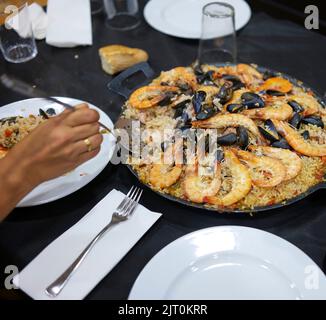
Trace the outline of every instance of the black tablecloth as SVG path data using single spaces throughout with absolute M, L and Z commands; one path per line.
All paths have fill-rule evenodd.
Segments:
M 323 267 L 326 251 L 326 209 L 325 204 L 326 190 L 321 190 L 301 201 L 290 206 L 252 216 L 241 214 L 221 214 L 187 207 L 167 200 L 146 188 L 141 201 L 143 205 L 154 211 L 162 212 L 163 216 L 89 295 L 87 299 L 126 299 L 137 276 L 149 260 L 168 243 L 189 232 L 203 228 L 222 225 L 238 225 L 254 227 L 276 234 L 296 245 L 312 258 L 319 266 Z M 16 75 L 46 90 L 50 95 L 67 96 L 88 101 L 102 108 L 113 120 L 117 119 L 123 99 L 107 90 L 106 85 L 112 78 L 102 71 L 98 54 L 98 48 L 104 45 L 117 43 L 145 49 L 149 53 L 151 65 L 156 72 L 180 65 L 188 65 L 195 59 L 198 45 L 197 41 L 185 40 L 167 36 L 154 30 L 143 21 L 141 27 L 129 32 L 119 32 L 110 30 L 104 26 L 104 17 L 100 15 L 93 18 L 94 45 L 90 47 L 69 49 L 60 49 L 48 46 L 42 41 L 38 43 L 39 55 L 33 60 L 24 64 L 13 65 L 0 60 L 0 70 Z M 6 265 L 17 265 L 21 270 L 43 249 L 51 242 L 80 219 L 113 188 L 126 191 L 133 185 L 140 184 L 125 166 L 109 164 L 99 176 L 81 190 L 63 199 L 36 207 L 17 209 L 0 225 L 0 283 L 6 277 L 3 272 Z M 325 72 L 326 38 L 320 34 L 306 30 L 301 26 L 288 21 L 275 19 L 262 12 L 255 12 L 247 26 L 238 33 L 239 60 L 245 62 L 254 62 L 292 75 L 302 80 L 322 94 L 326 91 Z M 24 98 L 0 88 L 0 106 Z M 16 290 L 12 297 L 24 297 L 20 291 Z M 0 292 L 7 293 L 3 288 Z

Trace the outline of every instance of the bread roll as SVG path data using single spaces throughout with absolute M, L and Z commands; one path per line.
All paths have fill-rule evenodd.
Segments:
M 112 75 L 128 68 L 138 63 L 143 62 L 148 60 L 148 54 L 143 50 L 135 48 L 131 48 L 121 45 L 109 45 L 99 49 L 99 53 L 101 60 L 103 70 L 109 74 Z

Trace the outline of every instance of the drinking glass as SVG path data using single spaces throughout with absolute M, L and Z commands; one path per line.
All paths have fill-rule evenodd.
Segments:
M 136 27 L 140 24 L 139 12 L 138 7 L 138 0 L 104 0 L 104 5 L 107 16 L 107 20 L 106 22 L 107 26 L 113 29 L 122 30 L 130 30 Z
M 103 6 L 103 0 L 90 0 L 91 10 L 91 14 L 94 15 L 95 15 L 102 12 Z
M 235 30 L 235 19 L 234 8 L 229 4 L 221 2 L 213 2 L 203 6 L 202 17 L 202 25 L 201 36 L 199 44 L 198 56 L 197 58 L 200 64 L 207 63 L 207 64 L 226 63 L 236 63 L 237 57 L 236 35 Z
M 20 7 L 20 8 L 12 6 L 12 11 L 6 18 L 5 24 L 0 27 L 0 48 L 6 60 L 13 63 L 20 63 L 28 61 L 34 58 L 37 54 L 37 49 L 32 29 L 32 23 L 29 16 L 28 5 L 27 3 Z

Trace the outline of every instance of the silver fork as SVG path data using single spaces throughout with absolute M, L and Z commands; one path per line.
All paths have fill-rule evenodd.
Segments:
M 99 232 L 76 259 L 54 282 L 47 287 L 45 291 L 47 295 L 53 298 L 57 296 L 62 290 L 69 280 L 74 272 L 75 272 L 84 260 L 87 255 L 95 245 L 112 226 L 128 219 L 132 215 L 136 208 L 142 194 L 143 190 L 133 186 L 123 200 L 116 209 L 112 216 L 111 221 Z

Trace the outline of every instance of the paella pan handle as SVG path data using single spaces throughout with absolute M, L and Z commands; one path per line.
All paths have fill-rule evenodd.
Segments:
M 114 92 L 126 98 L 128 98 L 133 91 L 138 88 L 144 85 L 148 80 L 154 76 L 154 72 L 147 62 L 142 62 L 131 67 L 121 73 L 108 83 L 108 88 Z M 138 76 L 138 74 L 142 74 L 147 79 L 141 81 L 131 88 L 128 85 L 128 80 L 133 76 Z

